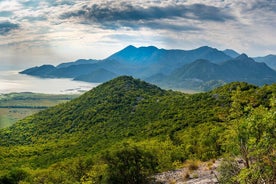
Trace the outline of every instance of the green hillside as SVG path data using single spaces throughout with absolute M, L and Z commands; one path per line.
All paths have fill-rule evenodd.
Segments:
M 16 183 L 21 180 L 27 183 L 147 183 L 151 174 L 180 167 L 188 159 L 194 159 L 207 160 L 227 155 L 239 155 L 246 160 L 250 158 L 256 158 L 255 152 L 258 148 L 252 148 L 252 154 L 245 155 L 240 152 L 240 140 L 246 141 L 249 153 L 252 145 L 258 140 L 259 148 L 267 148 L 270 152 L 258 152 L 260 158 L 275 159 L 275 118 L 276 85 L 265 86 L 261 88 L 243 83 L 231 83 L 207 93 L 194 94 L 190 95 L 178 92 L 162 90 L 158 87 L 130 77 L 124 76 L 112 80 L 101 85 L 71 101 L 45 110 L 21 120 L 9 128 L 0 130 L 0 183 Z M 267 177 L 271 177 L 275 171 L 274 165 L 269 162 L 263 162 L 267 170 Z M 250 173 L 251 165 L 245 170 Z M 251 163 L 256 168 L 252 159 Z M 256 125 L 261 127 L 251 127 Z
M 208 91 L 213 89 L 224 84 L 237 81 L 246 82 L 255 85 L 262 86 L 266 84 L 271 84 L 275 83 L 276 79 L 276 72 L 265 64 L 256 62 L 251 58 L 244 54 L 241 54 L 239 57 L 217 64 L 207 60 L 201 59 L 188 64 L 182 66 L 178 68 L 169 75 L 167 76 L 157 75 L 150 77 L 146 79 L 147 81 L 158 85 L 164 87 L 171 89 L 192 89 L 200 91 Z

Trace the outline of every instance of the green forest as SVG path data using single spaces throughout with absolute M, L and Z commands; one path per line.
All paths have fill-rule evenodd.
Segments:
M 97 183 L 120 183 L 133 184 L 154 182 L 152 175 L 181 167 L 186 160 L 195 160 L 206 161 L 214 159 L 224 158 L 219 170 L 219 183 L 239 183 L 243 184 L 276 183 L 276 84 L 259 87 L 241 82 L 234 82 L 204 93 L 188 94 L 170 90 L 164 90 L 156 86 L 128 76 L 121 76 L 105 83 L 72 100 L 47 109 L 25 118 L 7 128 L 0 129 L 0 184 L 57 183 L 81 183 L 86 184 Z M 237 159 L 242 160 L 242 168 L 237 163 Z

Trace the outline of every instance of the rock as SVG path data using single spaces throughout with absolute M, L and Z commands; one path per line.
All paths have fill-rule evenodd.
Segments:
M 218 183 L 217 176 L 218 174 L 216 169 L 221 161 L 222 160 L 217 160 L 214 162 L 206 162 L 200 163 L 198 169 L 196 170 L 189 170 L 189 168 L 188 167 L 184 167 L 180 169 L 161 173 L 154 176 L 155 180 L 154 184 L 155 183 L 168 184 L 174 183 L 175 184 L 214 184 Z

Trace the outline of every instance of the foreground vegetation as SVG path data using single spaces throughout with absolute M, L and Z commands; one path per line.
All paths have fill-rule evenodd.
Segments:
M 0 183 L 16 183 L 20 181 L 24 183 L 148 183 L 151 179 L 152 174 L 180 167 L 182 163 L 189 159 L 207 160 L 222 157 L 227 157 L 229 161 L 238 158 L 242 160 L 242 166 L 234 165 L 235 161 L 226 162 L 221 166 L 221 183 L 272 183 L 276 181 L 276 155 L 276 113 L 276 84 L 265 86 L 261 88 L 243 83 L 232 83 L 209 92 L 190 95 L 172 91 L 166 91 L 142 81 L 127 77 L 120 77 L 99 86 L 79 97 L 69 102 L 55 106 L 28 117 L 18 122 L 9 128 L 0 130 Z
M 66 102 L 72 100 L 72 99 L 77 97 L 79 95 L 56 95 L 40 94 L 34 93 L 25 92 L 21 93 L 0 94 L 0 128 L 4 128 L 9 126 L 19 120 L 36 113 L 44 109 L 57 105 L 57 104 Z

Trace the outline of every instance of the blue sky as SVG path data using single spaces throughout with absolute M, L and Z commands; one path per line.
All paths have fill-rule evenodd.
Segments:
M 115 0 L 74 0 L 0 0 L 0 66 L 9 66 L 24 67 L 48 63 L 52 64 L 84 58 L 102 59 L 123 48 L 128 45 L 143 46 L 154 45 L 160 48 L 171 49 L 182 49 L 187 50 L 206 45 L 223 50 L 227 48 L 233 49 L 241 53 L 246 53 L 250 56 L 263 56 L 269 54 L 276 54 L 276 0 Z

